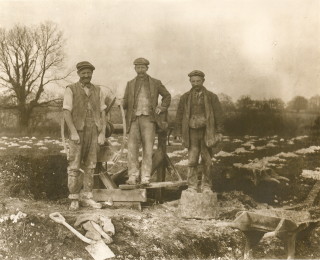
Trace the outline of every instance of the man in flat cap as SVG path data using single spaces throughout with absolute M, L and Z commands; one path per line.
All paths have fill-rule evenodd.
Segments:
M 70 137 L 69 150 L 68 182 L 69 196 L 71 200 L 70 210 L 77 210 L 79 207 L 79 201 L 81 206 L 87 206 L 95 208 L 101 208 L 101 204 L 94 201 L 92 196 L 93 182 L 93 175 L 97 160 L 98 144 L 103 145 L 105 141 L 105 126 L 106 128 L 105 111 L 106 107 L 105 98 L 99 87 L 92 84 L 91 81 L 92 75 L 95 68 L 91 63 L 85 61 L 77 63 L 76 67 L 79 78 L 78 82 L 67 86 L 65 91 L 63 105 L 64 117 L 69 130 Z
M 170 105 L 171 99 L 171 95 L 159 80 L 150 77 L 147 73 L 149 61 L 143 58 L 139 58 L 134 61 L 135 70 L 138 76 L 127 83 L 123 101 L 123 106 L 126 111 L 126 118 L 128 138 L 128 171 L 129 177 L 127 184 L 133 185 L 138 183 L 140 178 L 140 184 L 148 184 L 150 181 L 152 166 L 152 155 L 155 136 L 157 119 L 161 113 L 165 113 Z M 141 142 L 143 154 L 142 159 L 141 172 L 139 169 L 139 148 Z M 163 97 L 160 105 L 158 103 L 158 98 L 160 94 Z
M 201 186 L 201 192 L 212 192 L 212 179 L 210 175 L 211 161 L 210 149 L 222 138 L 222 109 L 217 95 L 206 89 L 203 85 L 205 79 L 205 75 L 202 71 L 195 70 L 188 74 L 192 86 L 191 90 L 182 95 L 180 99 L 176 116 L 176 137 L 181 138 L 184 146 L 188 149 L 188 191 L 193 192 L 198 192 L 198 175 L 197 170 L 200 153 L 203 165 L 202 179 Z

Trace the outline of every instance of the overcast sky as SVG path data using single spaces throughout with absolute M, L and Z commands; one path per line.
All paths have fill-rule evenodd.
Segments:
M 235 101 L 240 95 L 250 95 L 254 98 L 280 97 L 287 101 L 297 94 L 309 97 L 320 93 L 320 0 L 188 0 L 73 0 L 56 1 L 47 0 L 0 0 L 0 27 L 10 28 L 16 23 L 32 25 L 49 20 L 57 23 L 67 41 L 65 48 L 67 67 L 74 67 L 78 61 L 87 60 L 96 66 L 93 82 L 115 88 L 121 97 L 127 81 L 135 76 L 133 60 L 138 57 L 146 57 L 150 62 L 149 74 L 162 81 L 173 95 L 187 91 L 190 87 L 187 74 L 194 69 L 202 70 L 206 75 L 205 87 L 217 93 L 222 92 L 232 96 Z M 74 73 L 74 80 L 78 79 Z

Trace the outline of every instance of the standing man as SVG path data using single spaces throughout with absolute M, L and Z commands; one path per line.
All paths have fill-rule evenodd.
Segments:
M 152 166 L 152 155 L 155 136 L 157 118 L 159 118 L 160 113 L 166 113 L 171 101 L 171 96 L 167 89 L 162 85 L 161 81 L 150 77 L 147 73 L 149 61 L 143 58 L 139 58 L 134 61 L 137 77 L 127 83 L 123 101 L 123 106 L 126 111 L 127 134 L 129 134 L 128 141 L 128 170 L 129 178 L 126 183 L 133 185 L 138 183 L 139 179 L 141 179 L 141 184 L 148 184 L 150 181 Z M 142 161 L 141 174 L 139 168 L 139 148 L 141 141 L 143 154 Z M 162 97 L 162 101 L 160 105 L 158 105 L 158 98 L 160 94 Z
M 71 201 L 70 210 L 78 210 L 80 201 L 81 206 L 89 206 L 95 208 L 101 208 L 101 204 L 94 201 L 92 193 L 93 185 L 93 175 L 97 160 L 97 155 L 98 145 L 104 144 L 105 138 L 105 109 L 106 107 L 104 98 L 99 87 L 92 84 L 91 81 L 92 75 L 95 68 L 91 63 L 84 61 L 78 63 L 76 66 L 79 78 L 78 82 L 67 86 L 65 91 L 63 105 L 64 117 L 70 133 L 69 154 L 68 179 L 69 198 Z M 80 195 L 81 188 L 82 191 Z
M 188 149 L 188 191 L 193 192 L 197 192 L 198 180 L 197 168 L 200 154 L 201 154 L 201 160 L 203 164 L 203 168 L 201 188 L 201 192 L 212 192 L 212 179 L 210 175 L 211 161 L 210 149 L 222 138 L 222 109 L 217 95 L 208 90 L 203 86 L 205 74 L 201 71 L 195 70 L 188 74 L 192 86 L 191 90 L 181 96 L 176 116 L 176 135 L 180 140 L 182 136 L 183 145 Z

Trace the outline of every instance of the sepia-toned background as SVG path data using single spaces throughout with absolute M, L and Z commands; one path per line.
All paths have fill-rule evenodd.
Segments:
M 117 89 L 117 95 L 122 96 L 126 82 L 135 76 L 132 64 L 134 59 L 141 56 L 150 60 L 149 74 L 162 80 L 173 95 L 186 91 L 190 87 L 187 74 L 194 69 L 204 70 L 206 76 L 205 86 L 217 93 L 224 93 L 236 99 L 243 95 L 250 95 L 254 98 L 281 98 L 286 102 L 298 94 L 308 98 L 319 93 L 320 51 L 320 20 L 319 16 L 320 0 L 302 0 L 219 0 L 207 1 L 185 0 L 133 0 L 127 1 L 93 0 L 70 0 L 66 1 L 40 0 L 0 0 L 0 27 L 10 28 L 17 23 L 25 25 L 36 25 L 45 21 L 53 21 L 64 32 L 66 57 L 65 61 L 67 68 L 74 68 L 76 63 L 82 60 L 88 60 L 96 66 L 94 82 Z M 48 87 L 52 91 L 57 91 L 53 85 Z M 74 72 L 73 79 L 77 78 Z

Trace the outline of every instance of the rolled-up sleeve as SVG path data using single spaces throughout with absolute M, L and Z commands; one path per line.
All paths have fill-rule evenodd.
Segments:
M 101 112 L 107 108 L 106 99 L 107 96 L 105 92 L 104 91 L 100 91 L 100 112 Z
M 73 105 L 73 95 L 72 90 L 68 87 L 67 87 L 64 93 L 63 108 L 64 109 L 71 111 L 72 111 Z

